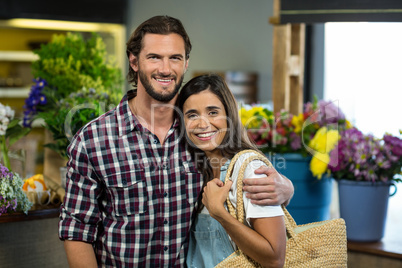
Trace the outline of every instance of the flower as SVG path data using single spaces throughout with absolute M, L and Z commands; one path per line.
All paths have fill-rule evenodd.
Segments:
M 309 144 L 309 148 L 312 149 L 313 157 L 310 163 L 310 169 L 315 177 L 321 179 L 323 174 L 327 171 L 328 165 L 330 158 L 329 154 L 333 149 L 338 142 L 340 138 L 339 132 L 336 130 L 329 130 L 325 127 L 321 127 L 317 132 Z
M 33 80 L 36 84 L 32 85 L 31 90 L 28 97 L 25 101 L 25 104 L 23 108 L 25 109 L 24 114 L 23 125 L 26 127 L 31 127 L 31 125 L 35 115 L 40 111 L 42 111 L 42 107 L 47 103 L 47 99 L 44 93 L 42 92 L 44 88 L 47 84 L 46 80 L 39 78 Z
M 27 214 L 29 209 L 32 207 L 32 203 L 28 200 L 27 196 L 23 192 L 22 188 L 23 184 L 23 181 L 17 173 L 12 172 L 6 167 L 0 164 L 0 216 L 4 213 L 9 213 L 13 212 L 22 211 Z
M 386 133 L 380 140 L 371 135 L 366 135 L 354 127 L 346 130 L 341 133 L 341 137 L 338 143 L 330 153 L 330 161 L 328 166 L 333 178 L 350 180 L 375 182 L 380 181 L 386 182 L 391 181 L 402 181 L 400 178 L 395 177 L 396 174 L 401 174 L 402 162 L 402 139 Z
M 44 125 L 52 135 L 53 141 L 44 146 L 53 150 L 66 159 L 66 151 L 72 137 L 77 131 L 87 123 L 118 104 L 122 92 L 123 78 L 121 71 L 116 65 L 114 61 L 106 55 L 106 47 L 101 38 L 97 34 L 93 34 L 91 38 L 84 39 L 82 35 L 77 33 L 68 33 L 64 35 L 53 35 L 52 41 L 44 45 L 39 49 L 34 51 L 40 58 L 32 63 L 32 68 L 35 79 L 28 97 L 25 101 L 24 112 L 24 126 L 30 126 L 35 119 L 43 119 Z
M 9 157 L 9 147 L 13 145 L 17 141 L 24 136 L 28 134 L 30 130 L 29 128 L 25 128 L 20 125 L 20 120 L 14 118 L 15 112 L 11 108 L 0 103 L 0 148 L 2 156 L 2 160 L 5 166 L 11 171 L 11 167 Z
M 314 176 L 320 179 L 324 173 L 328 171 L 329 153 L 334 147 L 339 139 L 339 131 L 350 127 L 350 123 L 346 120 L 345 116 L 339 108 L 333 102 L 315 99 L 313 102 L 305 103 L 303 112 L 297 115 L 294 115 L 287 111 L 283 110 L 276 114 L 261 106 L 255 105 L 249 109 L 241 108 L 240 114 L 243 125 L 246 129 L 250 138 L 254 141 L 262 152 L 267 153 L 298 153 L 304 156 L 313 155 L 312 160 L 310 164 L 310 168 Z

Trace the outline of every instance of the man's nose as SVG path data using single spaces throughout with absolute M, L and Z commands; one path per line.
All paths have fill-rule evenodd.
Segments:
M 159 68 L 159 72 L 162 74 L 166 75 L 170 75 L 171 71 L 171 64 L 169 60 L 170 59 L 165 59 L 163 60 L 162 60 Z

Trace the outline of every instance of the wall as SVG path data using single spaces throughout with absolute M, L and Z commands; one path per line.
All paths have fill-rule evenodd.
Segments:
M 251 1 L 237 0 L 208 0 L 200 1 L 178 0 L 150 0 L 144 1 L 134 0 L 129 2 L 127 20 L 128 37 L 141 22 L 155 15 L 168 15 L 180 19 L 184 25 L 191 39 L 193 47 L 190 57 L 189 71 L 185 77 L 185 81 L 191 78 L 191 74 L 196 71 L 226 71 L 231 70 L 257 72 L 259 76 L 258 87 L 258 99 L 261 103 L 271 99 L 272 77 L 272 48 L 273 26 L 268 23 L 268 19 L 273 15 L 273 0 L 255 0 Z

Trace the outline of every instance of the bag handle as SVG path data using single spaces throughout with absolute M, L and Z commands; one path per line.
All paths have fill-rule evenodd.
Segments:
M 250 156 L 246 159 L 245 159 L 241 165 L 237 180 L 237 194 L 236 211 L 234 208 L 228 196 L 226 201 L 230 214 L 240 222 L 244 224 L 244 215 L 243 192 L 243 183 L 244 173 L 247 166 L 250 162 L 255 160 L 259 160 L 263 162 L 268 166 L 272 166 L 271 162 L 266 158 L 266 156 L 257 151 L 253 150 L 243 150 L 235 155 L 231 161 L 229 165 L 225 179 L 225 183 L 230 180 L 235 163 L 242 154 L 247 153 L 252 153 L 257 154 Z M 287 210 L 283 204 L 282 209 L 284 213 L 285 226 L 290 237 L 296 238 L 296 236 L 293 229 L 297 227 L 297 225 L 293 218 Z

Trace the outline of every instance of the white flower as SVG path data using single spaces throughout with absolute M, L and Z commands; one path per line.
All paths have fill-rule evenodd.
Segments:
M 6 107 L 2 104 L 0 102 L 0 118 L 6 116 Z
M 15 112 L 16 111 L 12 110 L 10 106 L 6 106 L 5 108 L 6 114 L 5 113 L 6 117 L 7 117 L 11 120 L 14 118 Z

